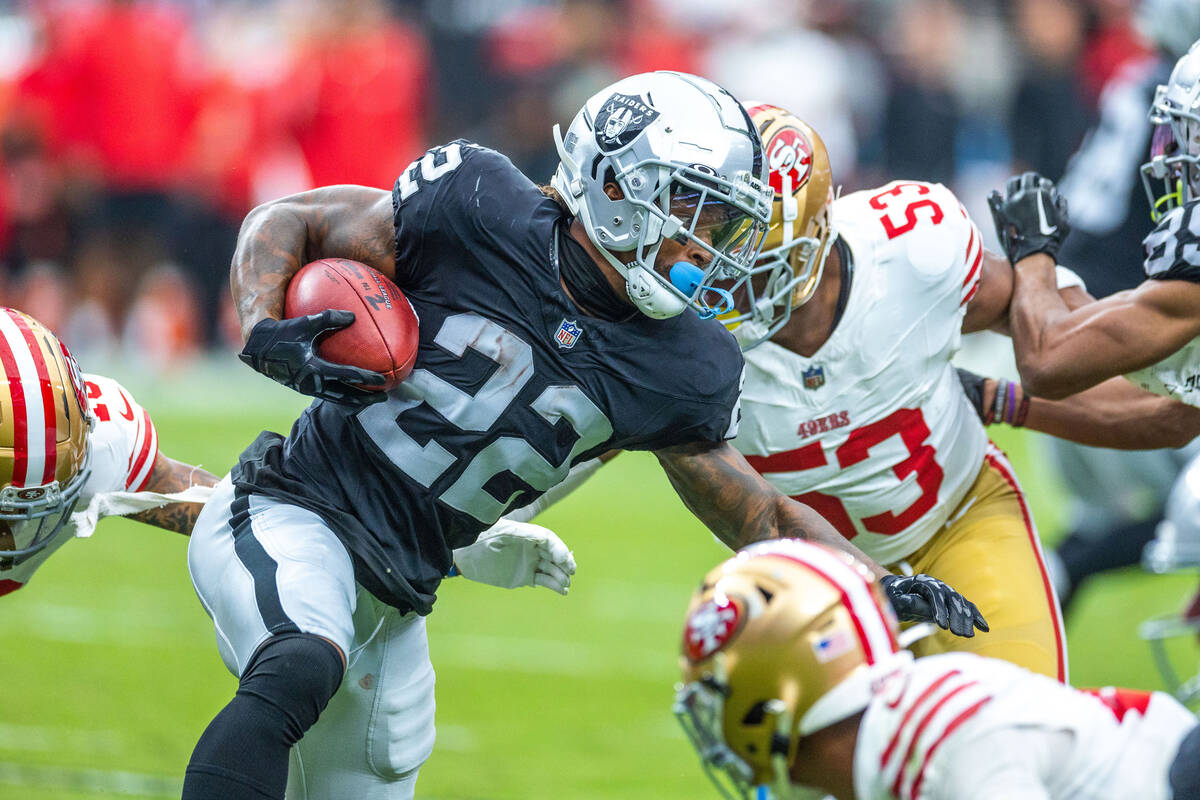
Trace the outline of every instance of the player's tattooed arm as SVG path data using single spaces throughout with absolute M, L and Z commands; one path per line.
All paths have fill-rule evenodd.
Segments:
M 347 258 L 366 263 L 390 277 L 394 277 L 394 233 L 390 192 L 380 189 L 345 185 L 324 187 L 286 197 L 258 206 L 247 215 L 241 227 L 231 267 L 231 288 L 244 340 L 257 322 L 267 317 L 282 318 L 285 290 L 292 276 L 306 263 L 325 257 Z
M 1072 309 L 1057 290 L 1053 263 L 1045 254 L 1035 254 L 1021 260 L 1015 267 L 1015 283 L 1010 319 L 1018 368 L 1025 386 L 1032 394 L 1057 400 L 1096 385 L 1106 379 L 1152 365 L 1200 335 L 1200 284 L 1177 280 L 1148 280 L 1136 288 Z
M 171 493 L 183 491 L 193 485 L 214 486 L 219 480 L 216 476 L 199 467 L 172 459 L 159 452 L 156 457 L 150 476 L 142 490 L 161 493 Z M 171 531 L 189 535 L 203 506 L 199 503 L 181 503 L 177 502 L 129 515 L 129 518 Z
M 727 546 L 735 550 L 757 541 L 772 538 L 794 537 L 822 543 L 848 552 L 869 565 L 876 575 L 889 574 L 843 537 L 822 517 L 812 509 L 783 495 L 763 479 L 728 442 L 687 444 L 659 450 L 656 454 L 674 488 L 687 507 Z

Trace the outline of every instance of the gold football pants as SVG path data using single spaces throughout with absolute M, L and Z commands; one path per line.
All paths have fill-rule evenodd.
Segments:
M 1048 576 L 1034 522 L 1014 473 L 1003 453 L 991 444 L 976 481 L 955 510 L 945 528 L 905 560 L 915 572 L 929 574 L 949 584 L 978 607 L 990 626 L 990 633 L 978 632 L 968 639 L 941 630 L 915 643 L 911 648 L 918 657 L 941 652 L 964 651 L 1005 660 L 1065 682 L 1067 678 L 1066 646 L 1059 606 Z

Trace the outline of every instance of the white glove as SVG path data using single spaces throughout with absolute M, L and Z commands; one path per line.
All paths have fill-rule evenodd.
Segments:
M 552 531 L 542 526 L 502 519 L 481 534 L 474 544 L 453 550 L 454 564 L 460 574 L 471 580 L 504 588 L 514 588 L 524 586 L 542 586 L 566 596 L 576 567 L 575 560 L 564 542 Z

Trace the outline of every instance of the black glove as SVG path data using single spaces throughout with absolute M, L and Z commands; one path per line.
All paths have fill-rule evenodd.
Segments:
M 989 629 L 986 621 L 974 604 L 942 581 L 924 574 L 910 576 L 887 575 L 879 580 L 901 621 L 933 622 L 938 626 L 962 637 L 973 638 L 975 627 L 987 633 Z
M 1052 181 L 1034 172 L 1027 172 L 1007 180 L 1005 197 L 993 190 L 988 201 L 998 237 L 1007 256 L 1013 264 L 1032 254 L 1045 253 L 1054 259 L 1070 230 L 1066 200 L 1058 192 Z
M 965 369 L 956 367 L 956 372 L 965 395 L 973 408 L 986 425 L 989 421 L 989 408 L 984 408 L 984 393 L 985 383 L 988 379 Z
M 300 393 L 346 404 L 365 405 L 384 400 L 388 396 L 382 391 L 373 391 L 362 387 L 383 385 L 386 379 L 381 373 L 328 361 L 316 355 L 315 343 L 323 334 L 349 326 L 354 320 L 354 313 L 343 310 L 327 310 L 317 314 L 282 320 L 265 318 L 254 326 L 239 357 L 244 362 L 265 375 Z

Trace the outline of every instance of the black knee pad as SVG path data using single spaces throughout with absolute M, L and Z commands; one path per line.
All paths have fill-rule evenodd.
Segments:
M 1200 725 L 1193 728 L 1183 739 L 1169 771 L 1169 778 L 1174 800 L 1200 800 Z
M 297 633 L 273 636 L 259 648 L 251 659 L 240 680 L 238 694 L 257 698 L 278 712 L 287 721 L 286 734 L 289 744 L 294 744 L 315 722 L 339 686 L 344 672 L 342 657 L 339 649 L 327 640 L 311 634 Z

